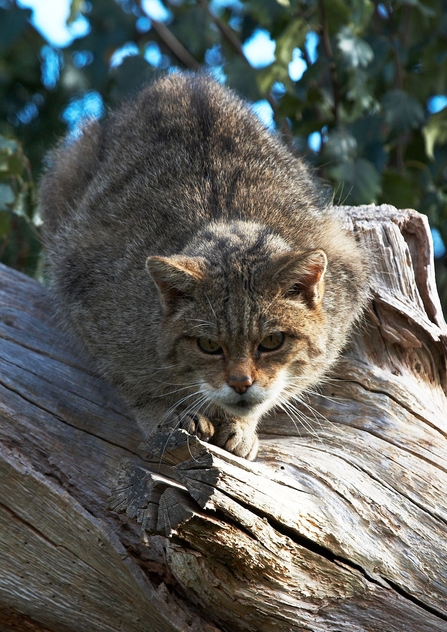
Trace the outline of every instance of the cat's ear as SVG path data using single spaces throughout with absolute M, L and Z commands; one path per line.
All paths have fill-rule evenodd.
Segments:
M 197 283 L 204 277 L 204 262 L 202 258 L 198 257 L 190 257 L 175 255 L 170 257 L 150 256 L 146 261 L 146 268 L 152 278 L 156 284 L 159 294 L 161 304 L 164 312 L 169 313 L 175 310 L 179 300 L 186 297 L 191 296 Z
M 323 250 L 319 249 L 304 253 L 291 252 L 278 254 L 274 262 L 274 268 L 273 277 L 275 282 L 279 283 L 283 291 L 283 295 L 291 299 L 302 297 L 311 307 L 317 307 L 322 301 L 324 295 L 325 283 L 325 274 L 327 266 L 327 256 Z

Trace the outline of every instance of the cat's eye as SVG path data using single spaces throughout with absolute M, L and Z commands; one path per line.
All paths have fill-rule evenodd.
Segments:
M 299 296 L 304 292 L 305 288 L 306 287 L 302 284 L 304 283 L 297 282 L 299 283 L 296 283 L 288 289 L 287 294 L 288 298 L 293 298 Z
M 273 351 L 279 349 L 282 345 L 284 341 L 285 337 L 284 333 L 280 332 L 274 332 L 265 337 L 261 342 L 258 348 L 260 352 L 266 352 Z
M 206 337 L 200 337 L 197 341 L 199 348 L 205 353 L 218 355 L 223 353 L 222 347 L 214 340 Z

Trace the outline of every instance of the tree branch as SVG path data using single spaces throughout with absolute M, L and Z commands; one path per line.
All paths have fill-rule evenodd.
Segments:
M 227 42 L 235 53 L 241 57 L 250 67 L 252 67 L 243 50 L 243 47 L 241 42 L 233 30 L 217 16 L 213 12 L 207 0 L 198 0 L 198 3 L 207 13 L 220 32 L 222 36 Z M 276 114 L 278 107 L 278 103 L 271 93 L 268 93 L 263 96 L 268 102 L 272 108 L 274 113 Z M 286 121 L 286 125 L 289 131 L 284 130 L 284 125 L 282 125 L 282 132 L 286 139 L 290 139 L 291 133 L 290 127 Z
M 201 67 L 200 63 L 196 60 L 163 22 L 150 18 L 152 24 L 154 29 L 158 35 L 180 61 L 188 68 L 193 70 L 197 70 Z
M 200 68 L 200 64 L 189 52 L 164 23 L 149 16 L 143 8 L 140 0 L 135 0 L 135 3 L 145 16 L 146 15 L 149 19 L 154 29 L 159 37 L 179 60 L 188 68 L 193 70 L 197 70 Z
M 211 9 L 207 0 L 198 0 L 198 4 L 205 10 L 220 32 L 221 34 L 233 50 L 235 52 L 246 61 L 247 64 L 251 66 L 250 62 L 247 59 L 243 50 L 242 44 L 237 36 L 231 28 L 217 16 L 215 14 Z
M 187 50 L 164 23 L 150 18 L 152 25 L 159 36 L 182 63 L 187 67 L 196 71 L 200 69 L 201 65 Z M 251 67 L 252 67 L 243 50 L 242 43 L 232 29 L 216 15 L 214 13 L 206 0 L 198 0 L 198 4 L 205 10 L 213 22 L 219 30 L 222 36 L 227 42 L 235 53 L 239 56 Z M 268 101 L 275 114 L 278 108 L 278 103 L 272 94 L 268 93 L 263 96 Z M 288 131 L 284 129 L 285 125 L 282 125 L 282 133 L 286 140 L 290 141 L 291 132 L 290 127 L 286 121 Z M 141 9 L 141 2 L 138 0 L 137 2 Z
M 319 0 L 319 5 L 321 17 L 322 31 L 324 49 L 330 63 L 329 67 L 332 86 L 334 103 L 332 109 L 336 127 L 339 123 L 339 87 L 335 61 L 330 41 L 328 25 L 324 4 L 324 0 Z

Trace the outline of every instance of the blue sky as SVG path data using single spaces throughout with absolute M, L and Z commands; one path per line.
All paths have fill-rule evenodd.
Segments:
M 69 0 L 18 0 L 19 6 L 26 7 L 33 10 L 32 21 L 34 25 L 41 33 L 53 46 L 62 47 L 69 45 L 76 37 L 84 35 L 88 30 L 88 22 L 84 18 L 80 18 L 67 28 L 66 21 L 70 12 L 70 4 Z
M 17 0 L 20 6 L 29 8 L 33 10 L 32 20 L 33 24 L 52 45 L 58 47 L 64 47 L 70 44 L 75 38 L 86 34 L 89 28 L 88 21 L 81 16 L 68 27 L 66 22 L 70 12 L 70 0 Z M 169 18 L 169 12 L 159 0 L 142 0 L 141 4 L 143 9 L 148 16 L 163 21 Z
M 89 29 L 88 21 L 81 16 L 68 27 L 66 23 L 70 10 L 70 0 L 18 0 L 21 6 L 33 9 L 32 20 L 34 25 L 53 47 L 59 48 L 67 46 L 77 37 L 85 35 Z M 253 67 L 262 68 L 272 63 L 275 59 L 275 43 L 266 30 L 258 29 L 243 47 L 245 55 Z M 147 15 L 151 18 L 164 21 L 169 19 L 170 13 L 159 0 L 142 0 L 142 7 Z M 293 53 L 292 59 L 289 65 L 289 74 L 294 81 L 298 81 L 307 67 L 298 48 Z M 254 109 L 263 122 L 269 127 L 273 127 L 273 113 L 270 105 L 265 99 L 254 104 Z M 125 56 L 139 53 L 135 44 L 127 43 L 112 56 L 111 66 L 119 65 Z M 161 54 L 157 46 L 148 46 L 145 57 L 154 67 L 159 65 L 161 61 Z M 310 33 L 307 44 L 309 56 L 314 61 L 318 37 L 315 33 Z
M 21 6 L 31 8 L 33 12 L 32 21 L 35 26 L 53 47 L 59 48 L 67 46 L 77 37 L 85 35 L 89 29 L 88 20 L 81 16 L 68 27 L 66 23 L 70 10 L 70 0 L 17 0 Z M 275 43 L 265 29 L 258 29 L 249 40 L 244 43 L 243 50 L 251 65 L 256 68 L 262 68 L 272 63 L 275 58 Z M 141 5 L 147 16 L 151 18 L 163 21 L 169 20 L 170 14 L 160 0 L 142 0 Z M 293 52 L 289 67 L 289 75 L 293 81 L 299 81 L 307 67 L 300 50 L 296 48 Z M 263 100 L 254 104 L 254 110 L 267 126 L 273 127 L 273 112 L 267 101 Z M 157 44 L 153 43 L 147 47 L 145 56 L 148 62 L 155 66 L 162 67 L 162 56 Z M 124 57 L 130 54 L 138 54 L 137 46 L 127 43 L 112 56 L 112 65 L 119 65 Z M 313 32 L 309 32 L 305 44 L 308 56 L 313 64 L 317 55 L 318 35 Z M 447 95 L 437 95 L 430 98 L 427 103 L 428 110 L 432 113 L 438 112 L 447 106 Z M 321 145 L 321 135 L 318 131 L 309 136 L 309 147 L 314 151 L 318 151 Z M 220 5 L 229 4 L 229 0 L 212 0 L 213 7 L 218 9 Z M 145 18 L 148 23 L 149 28 L 151 23 Z M 239 0 L 233 0 L 236 4 Z
M 90 28 L 88 22 L 82 15 L 68 27 L 66 23 L 70 10 L 70 0 L 18 0 L 19 5 L 33 10 L 32 21 L 35 26 L 53 47 L 64 47 L 70 44 L 75 38 L 86 34 Z M 248 41 L 244 43 L 244 53 L 254 68 L 262 68 L 273 62 L 275 58 L 275 44 L 266 30 L 258 29 Z M 169 12 L 159 0 L 142 0 L 141 5 L 147 15 L 155 19 L 163 21 L 169 19 Z M 293 81 L 298 81 L 307 67 L 299 49 L 297 47 L 293 52 L 292 60 L 289 65 L 289 73 Z M 437 95 L 428 100 L 427 106 L 430 112 L 437 112 L 447 106 L 447 95 Z M 313 63 L 316 58 L 316 50 L 318 42 L 318 36 L 310 31 L 306 40 L 307 53 Z M 229 0 L 213 0 L 213 6 L 229 5 Z M 119 60 L 119 52 L 116 59 Z M 131 51 L 127 50 L 127 55 Z M 151 52 L 156 55 L 156 51 Z
M 31 19 L 34 25 L 51 45 L 42 48 L 42 55 L 48 65 L 47 74 L 47 81 L 57 81 L 60 66 L 57 61 L 58 51 L 53 49 L 66 47 L 76 38 L 87 34 L 89 30 L 88 20 L 81 16 L 68 26 L 66 22 L 70 11 L 70 0 L 18 0 L 19 5 L 32 9 L 33 13 Z M 258 29 L 249 40 L 245 42 L 243 47 L 244 53 L 253 67 L 262 68 L 272 63 L 275 59 L 275 43 L 266 30 Z M 63 118 L 73 131 L 84 116 L 100 116 L 104 108 L 100 94 L 91 90 L 83 96 L 72 100 L 63 113 Z M 159 0 L 142 0 L 141 5 L 148 18 L 164 21 L 169 20 L 170 13 Z M 293 52 L 289 67 L 289 76 L 294 81 L 299 81 L 307 66 L 298 47 Z M 253 104 L 253 109 L 266 126 L 274 128 L 272 108 L 265 99 Z M 157 67 L 162 67 L 163 57 L 156 43 L 151 42 L 146 49 L 145 56 L 148 62 Z M 427 102 L 427 108 L 430 113 L 435 113 L 447 107 L 447 94 L 432 96 Z M 318 35 L 309 31 L 305 44 L 308 57 L 313 64 L 317 57 Z M 136 46 L 129 42 L 112 56 L 111 65 L 118 65 L 126 55 L 139 53 Z M 446 250 L 439 231 L 432 229 L 435 257 L 443 256 Z M 318 152 L 322 142 L 321 132 L 314 132 L 308 136 L 308 145 L 311 150 Z M 215 9 L 224 4 L 228 5 L 230 0 L 211 0 Z M 150 28 L 150 21 L 146 18 L 139 18 L 146 23 L 141 30 L 145 31 Z M 35 112 L 26 112 L 26 107 L 21 115 L 33 118 Z M 50 71 L 51 64 L 57 71 L 53 78 Z M 281 86 L 277 86 L 280 93 Z

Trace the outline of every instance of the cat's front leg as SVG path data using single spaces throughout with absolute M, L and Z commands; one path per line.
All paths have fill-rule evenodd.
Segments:
M 215 433 L 215 427 L 211 420 L 199 413 L 195 413 L 195 414 L 179 415 L 179 419 L 177 427 L 184 429 L 191 434 L 196 436 L 201 440 L 207 442 L 211 440 Z
M 203 441 L 207 442 L 211 440 L 215 432 L 215 428 L 212 421 L 199 413 L 189 413 L 181 409 L 176 409 L 167 413 L 166 409 L 166 405 L 162 402 L 151 399 L 143 404 L 135 405 L 130 404 L 136 419 L 143 433 L 144 437 L 148 439 L 156 432 L 158 428 L 168 428 L 172 430 L 183 429 L 196 436 Z
M 211 419 L 199 414 L 187 414 L 181 421 L 178 426 L 186 430 L 191 434 L 195 435 L 200 439 L 204 441 L 208 441 L 236 455 L 244 458 L 248 460 L 254 460 L 257 455 L 259 444 L 258 438 L 254 427 L 245 421 L 237 418 L 229 419 Z
M 191 434 L 196 436 L 201 440 L 206 442 L 210 441 L 215 433 L 215 428 L 212 421 L 199 413 L 188 413 L 182 409 L 178 409 L 167 415 L 165 407 L 159 402 L 155 402 L 151 401 L 148 405 L 146 402 L 144 406 L 132 407 L 138 423 L 146 438 L 151 437 L 157 430 L 157 428 L 183 429 Z
M 226 418 L 215 422 L 215 433 L 212 442 L 213 443 L 236 455 L 244 458 L 248 460 L 254 460 L 258 454 L 259 442 L 256 430 L 256 424 L 250 423 L 243 419 L 235 418 L 230 419 Z
M 145 436 L 149 437 L 155 432 L 157 427 L 168 427 L 174 429 L 181 428 L 194 435 L 203 441 L 212 443 L 236 455 L 249 460 L 254 460 L 257 455 L 259 443 L 256 432 L 256 423 L 251 423 L 244 419 L 236 418 L 209 418 L 199 413 L 186 413 L 178 409 L 166 420 L 166 412 L 159 402 L 155 403 L 151 401 L 151 405 L 147 404 L 143 407 L 133 408 L 138 422 Z

